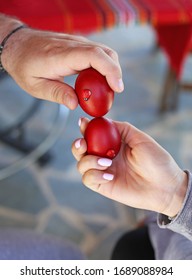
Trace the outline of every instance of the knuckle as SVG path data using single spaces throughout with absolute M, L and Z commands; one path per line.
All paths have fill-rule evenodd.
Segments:
M 62 103 L 63 95 L 61 93 L 61 87 L 57 85 L 58 86 L 53 86 L 51 91 L 50 94 L 50 96 L 51 94 L 50 99 L 58 103 Z
M 107 48 L 106 51 L 107 54 L 111 57 L 117 60 L 118 59 L 118 55 L 116 51 L 109 48 Z
M 90 41 L 85 37 L 80 35 L 78 35 L 74 38 L 77 39 L 79 39 L 79 41 L 83 42 L 87 42 L 86 43 Z
M 86 172 L 82 175 L 82 181 L 84 185 L 95 190 L 95 186 L 99 185 L 97 184 L 99 183 L 95 183 L 95 179 L 94 172 L 90 170 Z M 97 188 L 96 186 L 96 190 L 97 192 Z
M 85 186 L 89 186 L 86 174 L 83 174 L 82 177 L 82 182 Z
M 97 46 L 91 46 L 89 49 L 90 54 L 93 55 L 99 55 L 103 53 L 103 51 L 101 47 Z
M 83 170 L 80 160 L 77 164 L 77 169 L 82 176 L 84 173 L 84 168 Z

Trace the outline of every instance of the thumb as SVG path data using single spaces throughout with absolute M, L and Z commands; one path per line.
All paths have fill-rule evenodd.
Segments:
M 127 122 L 120 122 L 114 121 L 121 135 L 122 141 L 127 144 L 128 144 L 130 148 L 134 148 L 138 144 L 150 142 L 155 143 L 155 140 L 147 134 Z
M 38 86 L 37 92 L 35 94 L 38 98 L 54 102 L 61 104 L 63 104 L 70 109 L 73 110 L 78 106 L 78 99 L 76 94 L 73 88 L 67 84 L 59 81 L 52 80 L 42 79 Z

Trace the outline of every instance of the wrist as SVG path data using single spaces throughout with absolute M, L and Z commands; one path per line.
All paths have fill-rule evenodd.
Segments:
M 3 40 L 7 35 L 8 34 L 13 30 L 23 24 L 20 20 L 10 17 L 0 14 L 0 42 L 4 41 Z
M 188 177 L 187 173 L 181 170 L 182 171 L 178 173 L 176 177 L 174 190 L 171 195 L 170 202 L 163 214 L 167 215 L 170 218 L 168 219 L 172 219 L 175 218 L 180 211 L 182 207 L 187 191 L 188 183 Z
M 20 58 L 22 55 L 22 44 L 24 40 L 28 40 L 25 38 L 28 37 L 24 34 L 28 33 L 25 31 L 27 26 L 23 24 L 19 26 L 18 26 L 9 33 L 7 35 L 3 40 L 5 43 L 3 48 L 3 50 L 1 46 L 1 55 L 0 59 L 1 65 L 3 68 L 2 70 L 6 71 L 11 75 L 12 72 L 14 72 L 14 69 L 18 70 L 17 67 L 17 62 Z
M 25 25 L 20 25 L 20 26 L 14 29 L 9 33 L 8 34 L 3 40 L 0 45 L 0 71 L 3 71 L 4 73 L 5 69 L 2 63 L 2 55 L 3 51 L 6 46 L 7 42 L 10 38 L 12 36 L 21 29 L 24 28 L 28 27 Z
M 17 32 L 24 27 L 24 24 L 20 21 L 16 19 L 0 14 L 0 70 L 3 71 L 7 70 L 5 66 L 6 58 L 7 57 L 5 53 L 6 53 L 6 49 L 9 42 L 10 39 L 11 41 L 11 37 L 14 37 Z

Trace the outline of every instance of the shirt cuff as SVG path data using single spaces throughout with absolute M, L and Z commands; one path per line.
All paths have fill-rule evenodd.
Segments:
M 187 190 L 184 201 L 182 205 L 181 209 L 177 215 L 177 216 L 170 220 L 171 219 L 167 216 L 159 213 L 157 216 L 157 223 L 160 228 L 166 228 L 183 235 L 192 240 L 192 175 L 189 171 L 185 171 L 188 175 L 188 185 Z

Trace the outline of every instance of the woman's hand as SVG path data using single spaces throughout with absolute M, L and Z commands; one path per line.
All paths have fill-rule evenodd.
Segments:
M 112 161 L 108 159 L 102 159 L 96 156 L 86 155 L 86 143 L 84 138 L 78 139 L 72 144 L 72 153 L 78 162 L 77 167 L 82 176 L 82 180 L 85 185 L 91 189 L 107 197 L 133 207 L 151 210 L 162 213 L 169 216 L 175 216 L 180 209 L 186 192 L 187 184 L 187 174 L 181 170 L 171 156 L 156 142 L 152 138 L 128 123 L 124 122 L 114 122 L 118 128 L 122 139 L 122 143 L 120 152 L 116 158 Z M 81 132 L 84 133 L 88 120 L 82 117 L 81 122 Z
M 90 41 L 84 37 L 68 35 L 59 33 L 39 31 L 28 28 L 25 28 L 18 31 L 8 39 L 2 54 L 2 63 L 7 72 L 10 74 L 20 87 L 33 96 L 41 99 L 45 99 L 51 101 L 66 105 L 69 109 L 74 109 L 77 107 L 78 103 L 77 97 L 73 88 L 64 82 L 64 77 L 75 74 L 86 68 L 93 67 L 106 77 L 108 83 L 113 90 L 120 93 L 123 89 L 122 75 L 117 54 L 115 51 L 104 45 Z

